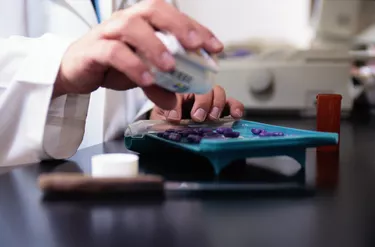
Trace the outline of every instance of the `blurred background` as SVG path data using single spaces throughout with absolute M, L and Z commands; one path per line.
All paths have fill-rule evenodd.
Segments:
M 342 117 L 360 116 L 362 120 L 367 119 L 372 115 L 375 104 L 375 73 L 373 64 L 375 37 L 375 1 L 371 0 L 210 0 L 175 0 L 179 8 L 213 30 L 218 37 L 225 43 L 226 49 L 219 57 L 221 69 L 216 79 L 217 83 L 225 88 L 230 96 L 234 96 L 243 102 L 250 114 L 297 114 L 304 117 L 313 116 L 315 112 L 315 96 L 319 93 L 337 93 L 343 95 L 342 108 Z

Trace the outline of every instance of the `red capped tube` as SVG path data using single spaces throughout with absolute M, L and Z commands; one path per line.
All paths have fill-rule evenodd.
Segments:
M 316 158 L 316 167 L 317 171 L 316 178 L 316 182 L 318 187 L 330 188 L 331 189 L 336 187 L 338 183 L 339 177 L 339 157 L 340 135 L 341 106 L 342 96 L 337 94 L 320 94 L 316 96 L 317 102 L 317 116 L 316 125 L 317 131 L 330 132 L 339 134 L 339 139 L 337 145 L 325 146 L 317 147 Z
M 340 139 L 340 130 L 341 110 L 341 106 L 342 96 L 338 94 L 320 94 L 316 96 L 317 102 L 317 119 L 316 125 L 317 131 L 339 133 L 339 141 L 337 145 L 321 147 L 318 148 L 318 150 L 323 151 L 338 151 L 339 147 Z

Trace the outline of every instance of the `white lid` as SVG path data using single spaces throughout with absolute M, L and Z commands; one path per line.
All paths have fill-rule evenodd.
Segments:
M 169 51 L 171 53 L 174 55 L 178 53 L 184 53 L 186 52 L 184 48 L 181 45 L 175 36 L 168 33 L 155 32 L 155 35 L 159 38 Z
M 106 154 L 96 155 L 92 157 L 91 162 L 91 173 L 93 177 L 133 177 L 138 175 L 138 164 L 139 158 L 136 154 L 122 153 L 114 153 L 112 154 Z

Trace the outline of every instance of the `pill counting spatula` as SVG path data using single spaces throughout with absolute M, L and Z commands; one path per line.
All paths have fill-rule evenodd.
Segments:
M 83 174 L 77 173 L 61 173 L 50 173 L 39 175 L 38 182 L 39 187 L 42 192 L 44 200 L 81 200 L 92 199 L 97 200 L 106 199 L 125 200 L 137 198 L 143 199 L 158 198 L 163 198 L 164 192 L 164 182 L 163 177 L 147 175 L 140 175 L 135 177 L 121 178 L 123 177 L 113 178 L 98 178 Z
M 128 202 L 135 201 L 161 201 L 168 197 L 193 196 L 208 195 L 233 196 L 255 192 L 274 192 L 281 193 L 300 192 L 307 193 L 309 189 L 293 182 L 285 183 L 265 183 L 243 182 L 187 182 L 179 181 L 173 182 L 165 181 L 162 177 L 156 176 L 142 175 L 132 178 L 95 178 L 77 173 L 51 173 L 41 175 L 38 180 L 39 186 L 43 193 L 43 197 L 44 201 L 70 201 L 93 200 L 97 202 L 104 200 L 124 201 Z

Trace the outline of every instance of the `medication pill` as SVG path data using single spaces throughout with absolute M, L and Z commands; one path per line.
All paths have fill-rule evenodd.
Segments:
M 212 132 L 212 129 L 210 128 L 201 128 L 200 127 L 199 132 L 205 134 L 203 133 L 208 133 Z
M 205 133 L 203 136 L 203 138 L 210 139 L 222 138 L 222 135 L 218 133 L 212 132 L 207 132 L 209 133 Z
M 172 141 L 179 142 L 181 141 L 181 135 L 177 133 L 170 133 L 168 139 Z
M 198 135 L 203 135 L 203 134 L 200 129 L 201 128 L 194 128 L 193 130 L 192 128 L 193 134 Z
M 225 135 L 227 133 L 233 133 L 234 131 L 233 130 L 229 128 L 229 129 L 224 130 L 223 134 Z
M 282 132 L 273 132 L 272 135 L 275 136 L 284 136 L 284 133 Z
M 194 134 L 195 132 L 189 129 L 186 129 L 179 132 L 179 133 L 182 137 L 186 137 L 191 134 Z
M 164 132 L 169 133 L 174 133 L 178 131 L 174 129 L 173 129 L 169 129 Z
M 240 136 L 240 133 L 239 132 L 231 131 L 233 132 L 226 131 L 228 132 L 224 132 L 224 136 L 230 138 L 236 138 Z
M 263 130 L 261 129 L 254 128 L 250 131 L 255 135 L 259 135 Z
M 224 134 L 224 132 L 230 132 L 234 131 L 230 128 L 220 127 L 216 129 L 216 132 L 220 134 Z
M 202 138 L 201 136 L 197 135 L 192 135 L 192 134 L 188 136 L 187 139 L 189 143 L 193 143 L 197 144 L 200 143 L 200 142 Z
M 268 137 L 273 136 L 273 134 L 265 131 L 263 132 L 262 132 L 258 135 L 261 137 Z
M 168 139 L 170 134 L 171 133 L 164 132 L 162 136 L 162 138 Z

